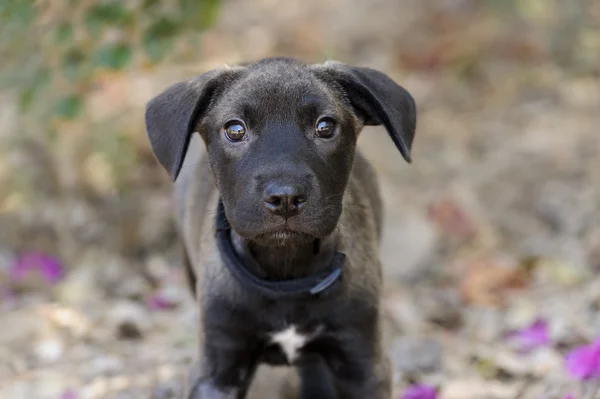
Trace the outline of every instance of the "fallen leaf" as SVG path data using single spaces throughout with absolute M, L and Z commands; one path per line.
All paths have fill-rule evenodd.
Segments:
M 444 198 L 437 202 L 431 205 L 428 210 L 428 218 L 435 223 L 441 231 L 450 236 L 456 237 L 462 240 L 467 240 L 473 238 L 477 232 L 477 228 L 475 222 L 461 205 L 451 198 Z
M 469 262 L 464 269 L 460 286 L 461 295 L 464 301 L 470 304 L 486 306 L 503 306 L 507 291 L 518 289 L 526 287 L 530 278 L 530 274 L 524 269 L 497 259 L 489 258 L 491 259 L 477 259 Z

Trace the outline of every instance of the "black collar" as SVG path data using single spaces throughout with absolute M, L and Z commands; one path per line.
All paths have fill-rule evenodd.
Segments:
M 242 259 L 236 252 L 231 239 L 231 228 L 225 214 L 223 203 L 219 201 L 216 219 L 216 241 L 224 263 L 233 276 L 246 287 L 253 290 L 270 299 L 298 299 L 325 294 L 338 285 L 341 280 L 343 267 L 345 260 L 345 254 L 337 251 L 334 255 L 330 267 L 326 270 L 310 276 L 300 278 L 275 281 L 263 279 L 253 272 L 258 270 L 258 266 L 253 259 Z

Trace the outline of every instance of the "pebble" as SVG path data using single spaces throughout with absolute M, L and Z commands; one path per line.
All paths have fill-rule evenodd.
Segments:
M 145 266 L 148 272 L 155 280 L 159 281 L 164 280 L 168 278 L 170 274 L 170 267 L 164 256 L 157 254 L 152 254 L 147 258 Z
M 97 265 L 83 264 L 78 267 L 74 268 L 56 288 L 56 294 L 57 298 L 61 303 L 69 305 L 80 306 L 100 300 L 102 296 L 97 283 Z
M 147 280 L 138 275 L 129 276 L 125 279 L 117 286 L 115 294 L 120 298 L 124 298 L 134 300 L 139 300 L 143 298 L 145 294 L 149 291 L 149 285 Z
M 124 365 L 123 360 L 116 356 L 107 355 L 109 356 L 103 356 L 93 359 L 89 365 L 90 369 L 89 371 L 91 375 L 113 375 L 123 371 Z
M 393 278 L 397 281 L 414 278 L 422 274 L 426 266 L 430 264 L 439 242 L 439 234 L 433 225 L 416 211 L 407 212 L 402 215 L 386 215 L 384 232 L 381 247 L 381 258 L 384 274 Z
M 475 379 L 457 379 L 451 380 L 445 384 L 441 392 L 440 399 L 514 399 L 518 397 L 519 388 L 519 384 Z
M 118 301 L 109 311 L 109 321 L 112 326 L 113 330 L 118 337 L 122 339 L 140 339 L 152 326 L 152 322 L 149 314 L 143 306 L 137 303 L 130 301 Z
M 2 317 L 0 332 L 0 345 L 4 345 L 8 346 L 23 342 L 30 342 L 40 337 L 40 332 L 51 330 L 51 325 L 47 319 L 40 317 L 39 313 L 31 309 L 23 309 L 4 313 L 0 316 Z
M 62 356 L 65 350 L 65 346 L 61 339 L 57 337 L 50 337 L 41 340 L 34 344 L 34 352 L 39 361 L 45 364 L 51 364 L 57 362 Z
M 169 382 L 167 383 L 162 383 L 153 389 L 151 399 L 174 399 L 179 397 L 180 391 L 178 385 L 174 382 Z
M 422 373 L 429 373 L 438 370 L 442 367 L 443 349 L 439 342 L 435 340 L 427 338 L 405 337 L 398 337 L 392 344 L 390 351 L 392 361 L 397 371 L 407 374 Z
M 108 381 L 104 378 L 97 378 L 88 385 L 81 389 L 80 394 L 80 399 L 101 399 L 106 397 L 108 392 Z
M 39 311 L 39 313 L 56 327 L 60 328 L 76 338 L 84 338 L 89 334 L 92 328 L 90 320 L 81 312 L 74 308 L 52 304 L 53 305 L 43 306 Z

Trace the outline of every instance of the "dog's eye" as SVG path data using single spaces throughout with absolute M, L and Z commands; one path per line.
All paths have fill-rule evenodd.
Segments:
M 329 118 L 321 118 L 317 123 L 315 129 L 316 136 L 320 138 L 330 138 L 334 135 L 336 128 L 336 122 Z
M 230 141 L 234 142 L 238 142 L 244 139 L 246 133 L 246 129 L 243 123 L 239 121 L 229 121 L 224 127 L 225 135 Z

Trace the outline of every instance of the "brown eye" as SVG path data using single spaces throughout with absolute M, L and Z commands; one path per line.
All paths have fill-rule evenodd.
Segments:
M 225 135 L 230 141 L 234 142 L 238 142 L 244 139 L 246 133 L 246 129 L 243 123 L 239 121 L 229 121 L 224 127 Z
M 315 129 L 316 136 L 320 138 L 330 138 L 334 135 L 336 128 L 335 122 L 329 118 L 323 118 L 317 122 Z

